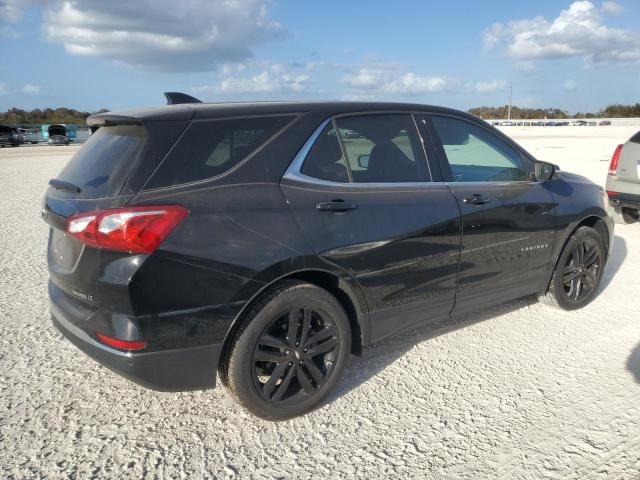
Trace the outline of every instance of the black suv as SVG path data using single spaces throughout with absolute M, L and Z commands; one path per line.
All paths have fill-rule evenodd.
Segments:
M 349 354 L 402 329 L 450 321 L 480 308 L 534 294 L 564 309 L 578 309 L 594 299 L 614 234 L 604 189 L 579 176 L 538 161 L 503 134 L 477 118 L 455 110 L 411 103 L 219 103 L 188 103 L 99 114 L 89 118 L 90 126 L 100 127 L 50 184 L 41 214 L 51 226 L 48 250 L 51 308 L 54 323 L 68 339 L 99 362 L 130 379 L 152 389 L 175 391 L 215 387 L 216 373 L 244 407 L 263 418 L 282 419 L 305 413 L 319 404 L 336 386 Z M 197 102 L 182 95 L 181 102 Z

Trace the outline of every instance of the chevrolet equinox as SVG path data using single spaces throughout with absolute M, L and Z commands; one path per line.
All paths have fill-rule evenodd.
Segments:
M 203 103 L 185 94 L 167 93 L 168 106 L 96 114 L 87 121 L 96 131 L 49 185 L 41 214 L 50 227 L 48 246 L 49 292 L 54 325 L 75 345 L 102 364 L 137 383 L 156 390 L 173 391 L 213 388 L 217 374 L 236 399 L 254 415 L 278 421 L 305 413 L 321 404 L 335 387 L 350 354 L 359 354 L 362 347 L 404 329 L 449 322 L 482 308 L 533 294 L 567 311 L 585 306 L 596 295 L 611 243 L 613 227 L 604 190 L 584 178 L 538 160 L 492 126 L 468 114 L 446 108 L 400 103 Z

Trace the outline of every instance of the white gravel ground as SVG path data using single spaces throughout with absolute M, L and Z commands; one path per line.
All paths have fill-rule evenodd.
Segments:
M 0 150 L 0 478 L 384 478 L 541 479 L 640 479 L 640 257 L 640 224 L 617 227 L 614 248 L 598 298 L 586 308 L 573 314 L 551 309 L 528 299 L 476 314 L 449 332 L 411 331 L 366 349 L 362 358 L 353 357 L 338 391 L 325 407 L 302 418 L 275 424 L 255 419 L 233 403 L 224 390 L 174 394 L 155 393 L 134 385 L 94 363 L 61 337 L 50 323 L 46 291 L 47 274 L 45 256 L 47 229 L 38 214 L 47 179 L 54 177 L 77 147 L 23 147 Z M 603 183 L 613 147 L 633 134 L 634 127 L 509 128 L 504 129 L 539 157 Z

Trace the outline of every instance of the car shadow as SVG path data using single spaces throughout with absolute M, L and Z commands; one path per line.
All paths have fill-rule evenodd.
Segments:
M 533 295 L 509 303 L 489 308 L 474 314 L 464 316 L 461 320 L 451 323 L 425 326 L 408 330 L 392 336 L 382 341 L 364 348 L 361 357 L 352 357 L 346 369 L 342 380 L 327 401 L 329 403 L 356 388 L 381 372 L 418 344 L 437 337 L 523 308 L 537 303 L 537 298 Z M 604 271 L 598 294 L 602 293 L 609 285 L 623 263 L 628 253 L 625 240 L 621 237 L 615 235 L 613 248 Z M 634 351 L 628 362 L 628 367 L 633 373 L 640 384 L 640 344 Z
M 506 314 L 537 303 L 537 297 L 530 296 L 474 314 L 465 316 L 459 321 L 447 324 L 429 325 L 408 330 L 392 336 L 384 340 L 365 347 L 360 357 L 352 357 L 346 369 L 342 380 L 328 400 L 329 403 L 361 385 L 382 371 L 418 344 L 423 342 L 498 316 Z
M 621 236 L 614 235 L 613 246 L 602 277 L 598 292 L 600 295 L 606 289 L 622 265 L 628 253 L 626 242 Z
M 626 367 L 633 375 L 636 382 L 640 384 L 640 344 L 638 344 L 632 351 L 627 361 Z

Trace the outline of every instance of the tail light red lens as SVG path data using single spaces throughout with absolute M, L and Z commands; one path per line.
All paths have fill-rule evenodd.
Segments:
M 97 333 L 96 336 L 100 341 L 109 346 L 124 350 L 132 351 L 136 350 L 140 350 L 144 349 L 147 345 L 147 341 L 139 340 L 131 341 L 118 339 L 101 333 Z
M 66 232 L 86 244 L 98 248 L 135 253 L 151 254 L 158 247 L 167 236 L 189 213 L 184 207 L 176 205 L 149 206 L 133 207 L 118 209 L 110 209 L 83 213 L 69 217 L 67 221 Z
M 613 176 L 617 174 L 617 172 L 618 164 L 621 153 L 623 146 L 624 145 L 618 145 L 615 150 L 611 159 L 608 174 Z

